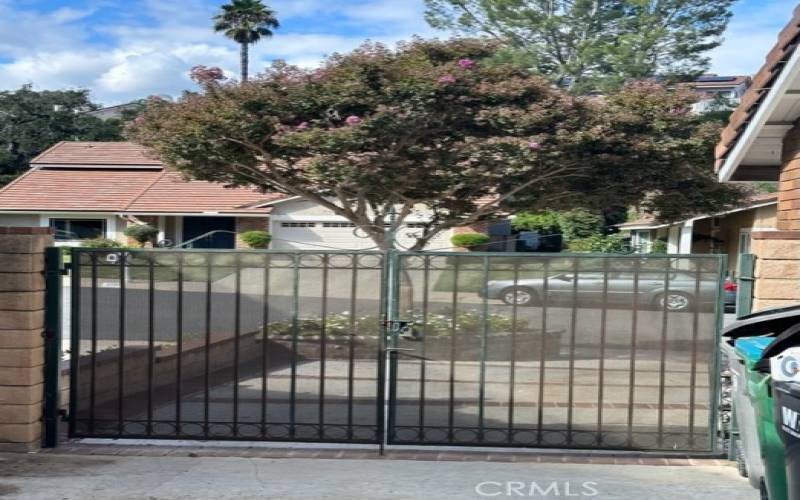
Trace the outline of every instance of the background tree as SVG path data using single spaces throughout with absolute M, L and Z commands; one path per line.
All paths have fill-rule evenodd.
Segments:
M 88 99 L 88 90 L 49 91 L 35 91 L 29 86 L 24 86 L 17 91 L 0 91 L 0 185 L 4 185 L 28 168 L 31 159 L 57 142 L 67 140 L 108 141 L 121 140 L 122 120 L 114 119 L 104 121 L 85 113 L 99 107 Z
M 279 27 L 279 22 L 275 16 L 275 12 L 258 0 L 234 0 L 229 4 L 223 5 L 219 14 L 214 17 L 214 31 L 223 33 L 227 37 L 240 44 L 241 82 L 248 81 L 249 46 L 259 41 L 262 37 L 268 38 L 273 36 L 273 30 Z
M 489 36 L 498 40 L 509 48 L 502 53 L 502 58 L 527 65 L 561 85 L 582 92 L 598 89 L 618 88 L 625 82 L 661 75 L 685 77 L 698 74 L 708 68 L 707 51 L 719 45 L 731 13 L 730 8 L 735 0 L 426 0 L 426 18 L 433 27 Z
M 380 45 L 365 45 L 350 54 L 331 56 L 321 69 L 310 71 L 278 63 L 259 80 L 245 86 L 209 80 L 204 94 L 186 95 L 176 103 L 153 101 L 130 130 L 130 138 L 152 148 L 168 164 L 194 178 L 233 185 L 248 185 L 303 197 L 351 221 L 383 248 L 391 246 L 386 231 L 398 229 L 415 210 L 428 209 L 431 219 L 417 235 L 415 250 L 445 229 L 492 219 L 520 207 L 530 210 L 588 208 L 636 204 L 672 217 L 729 206 L 739 195 L 732 186 L 715 183 L 711 169 L 697 169 L 710 157 L 718 129 L 687 112 L 696 96 L 683 90 L 669 91 L 655 84 L 635 85 L 602 100 L 569 96 L 526 69 L 512 64 L 482 64 L 496 53 L 496 45 L 476 40 L 414 41 L 392 50 Z

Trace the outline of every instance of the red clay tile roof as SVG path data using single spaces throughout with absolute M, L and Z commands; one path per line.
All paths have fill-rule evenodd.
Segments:
M 231 214 L 268 214 L 272 208 L 257 206 L 286 196 L 278 193 L 263 193 L 247 188 L 226 188 L 223 184 L 184 180 L 177 172 L 166 170 L 144 146 L 123 142 L 60 142 L 35 158 L 31 170 L 0 190 L 0 210 L 13 211 L 78 211 L 144 213 L 192 213 L 215 212 Z M 130 168 L 137 166 L 151 167 L 146 169 Z
M 794 10 L 792 19 L 779 34 L 777 43 L 767 55 L 765 63 L 754 77 L 751 85 L 743 96 L 739 105 L 730 117 L 729 123 L 721 135 L 721 139 L 716 148 L 715 155 L 717 160 L 715 166 L 716 170 L 720 169 L 727 155 L 735 146 L 747 125 L 758 109 L 774 82 L 781 73 L 787 61 L 796 48 L 800 31 L 800 4 Z
M 188 181 L 182 178 L 177 172 L 165 171 L 159 178 L 126 206 L 126 211 L 139 213 L 152 212 L 209 212 L 213 211 L 245 213 L 249 212 L 258 213 L 269 213 L 270 207 L 254 208 L 252 206 L 286 197 L 279 193 L 262 193 L 252 189 L 244 188 L 227 188 L 220 184 L 201 181 Z
M 270 207 L 253 207 L 286 196 L 278 193 L 262 193 L 246 188 L 227 188 L 222 185 L 203 181 L 185 181 L 175 172 L 158 170 L 78 169 L 32 169 L 0 191 L 0 211 L 73 211 L 151 213 L 192 213 L 215 212 L 233 214 L 266 214 L 272 211 Z
M 162 162 L 154 157 L 150 151 L 143 146 L 128 142 L 59 142 L 43 152 L 30 162 L 34 165 L 95 165 L 146 166 L 161 166 Z

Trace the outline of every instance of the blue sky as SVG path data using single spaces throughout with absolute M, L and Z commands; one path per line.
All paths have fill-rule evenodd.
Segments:
M 39 89 L 90 88 L 97 102 L 113 104 L 154 94 L 176 95 L 193 84 L 188 78 L 188 69 L 195 65 L 219 66 L 232 76 L 237 74 L 238 50 L 236 45 L 211 31 L 209 19 L 224 0 L 0 0 L 0 88 L 14 88 L 29 82 Z M 274 38 L 255 45 L 251 69 L 257 72 L 275 59 L 283 59 L 296 64 L 314 66 L 325 54 L 352 49 L 366 38 L 391 44 L 415 34 L 427 37 L 449 35 L 432 29 L 423 20 L 423 0 L 273 0 L 267 2 L 277 11 L 283 25 Z M 780 30 L 787 22 L 797 2 L 785 0 L 739 0 L 723 45 L 712 52 L 712 71 L 722 74 L 750 74 L 758 69 Z

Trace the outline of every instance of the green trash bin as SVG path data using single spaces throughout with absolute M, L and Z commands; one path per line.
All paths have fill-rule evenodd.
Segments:
M 768 368 L 765 373 L 761 360 L 764 352 L 773 339 L 768 338 L 768 343 L 762 336 L 753 338 L 740 338 L 735 341 L 735 349 L 737 356 L 744 360 L 745 368 L 745 385 L 744 390 L 755 411 L 756 417 L 756 429 L 739 429 L 740 433 L 757 432 L 761 456 L 764 469 L 764 476 L 761 485 L 762 498 L 769 498 L 769 500 L 787 500 L 787 480 L 784 462 L 785 447 L 775 425 L 771 383 Z
M 774 422 L 774 411 L 769 358 L 779 354 L 787 347 L 800 344 L 800 305 L 764 310 L 743 317 L 725 328 L 722 333 L 729 345 L 733 343 L 735 355 L 742 363 L 738 371 L 743 377 L 744 386 L 736 389 L 743 392 L 738 402 L 734 394 L 734 405 L 742 403 L 741 399 L 748 402 L 756 423 L 740 425 L 739 432 L 743 445 L 754 444 L 751 432 L 757 435 L 758 451 L 751 445 L 745 453 L 760 454 L 761 461 L 750 460 L 756 465 L 754 472 L 763 471 L 763 476 L 759 486 L 763 498 L 774 500 L 787 500 L 787 478 L 784 462 L 784 446 Z

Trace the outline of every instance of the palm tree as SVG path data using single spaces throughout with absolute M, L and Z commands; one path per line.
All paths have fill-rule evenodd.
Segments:
M 273 30 L 279 27 L 279 22 L 275 16 L 275 12 L 259 0 L 232 0 L 230 4 L 222 5 L 220 13 L 213 18 L 215 32 L 223 32 L 225 36 L 240 44 L 241 70 L 241 81 L 245 82 L 248 78 L 249 45 L 257 42 L 263 37 L 268 38 L 273 35 Z

